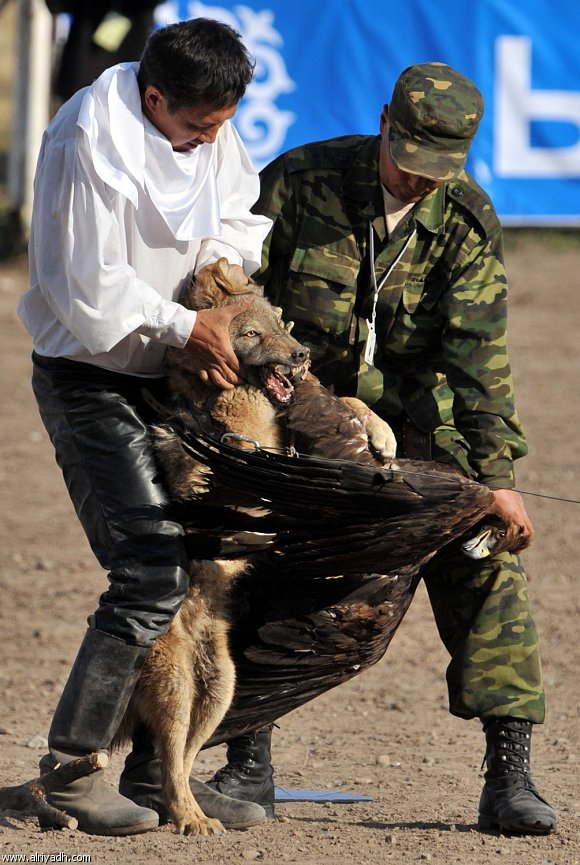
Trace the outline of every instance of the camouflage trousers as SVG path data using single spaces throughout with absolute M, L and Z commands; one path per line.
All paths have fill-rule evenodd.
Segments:
M 450 713 L 465 718 L 503 717 L 511 716 L 541 724 L 544 718 L 544 694 L 536 631 L 529 602 L 526 577 L 519 558 L 509 553 L 478 561 L 469 560 L 459 550 L 438 555 L 425 567 L 423 575 L 441 638 L 451 657 L 447 670 Z

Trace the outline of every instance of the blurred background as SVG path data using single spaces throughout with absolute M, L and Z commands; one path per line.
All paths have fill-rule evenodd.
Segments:
M 60 104 L 114 63 L 138 58 L 150 29 L 190 17 L 205 16 L 223 20 L 239 31 L 256 63 L 256 76 L 234 119 L 258 170 L 285 149 L 305 142 L 344 134 L 377 132 L 380 110 L 401 70 L 412 63 L 438 60 L 451 64 L 473 79 L 484 93 L 486 111 L 467 167 L 491 196 L 504 227 L 541 227 L 568 233 L 580 227 L 580 4 L 559 0 L 465 0 L 460 6 L 453 0 L 407 0 L 403 3 L 385 0 L 260 0 L 203 2 L 185 0 L 157 3 L 152 0 L 0 0 L 0 258 L 22 249 L 30 210 L 32 176 L 42 132 Z

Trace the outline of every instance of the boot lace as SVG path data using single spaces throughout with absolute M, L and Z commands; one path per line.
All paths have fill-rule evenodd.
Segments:
M 530 770 L 529 766 L 530 762 L 529 758 L 530 746 L 530 734 L 524 730 L 515 730 L 507 727 L 499 731 L 499 738 L 497 750 L 499 760 L 505 767 L 507 771 L 516 771 L 522 773 L 529 774 Z
M 229 781 L 241 775 L 248 775 L 251 768 L 239 762 L 231 762 L 233 763 L 228 763 L 214 774 L 213 780 L 216 782 L 220 782 L 225 780 Z
M 536 793 L 531 777 L 530 762 L 530 749 L 531 739 L 530 726 L 528 722 L 511 721 L 501 723 L 493 732 L 482 766 L 487 762 L 488 770 L 487 777 L 503 777 L 508 785 L 520 786 L 524 789 Z

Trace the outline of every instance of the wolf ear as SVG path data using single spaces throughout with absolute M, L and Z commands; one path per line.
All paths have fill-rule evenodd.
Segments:
M 196 274 L 192 272 L 179 301 L 185 308 L 196 310 L 212 308 L 223 304 L 225 299 L 223 293 L 216 283 L 215 275 L 217 268 L 217 263 L 204 267 Z
M 226 258 L 220 258 L 217 262 L 203 266 L 193 277 L 193 282 L 190 294 L 192 309 L 216 308 L 225 305 L 231 296 L 241 293 L 238 283 L 233 282 L 230 276 L 230 266 Z
M 226 258 L 221 258 L 217 261 L 202 267 L 196 274 L 191 276 L 191 282 L 179 301 L 188 308 L 197 310 L 220 307 L 228 304 L 237 297 L 244 295 L 255 295 L 259 297 L 263 296 L 263 288 L 252 282 L 246 284 L 232 277 L 231 266 Z
M 207 267 L 213 269 L 216 286 L 220 289 L 223 294 L 223 298 L 220 304 L 227 301 L 228 298 L 242 295 L 253 294 L 260 296 L 263 294 L 263 289 L 252 282 L 249 283 L 240 279 L 240 270 L 238 266 L 234 268 L 225 258 L 221 258 L 214 264 Z M 200 273 L 206 269 L 204 267 Z

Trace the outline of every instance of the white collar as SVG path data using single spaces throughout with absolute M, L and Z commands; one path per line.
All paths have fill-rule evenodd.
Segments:
M 94 168 L 102 180 L 127 198 L 137 207 L 140 188 L 144 191 L 177 240 L 186 240 L 220 234 L 220 219 L 216 173 L 216 146 L 206 143 L 186 153 L 174 152 L 169 141 L 143 114 L 137 81 L 138 63 L 122 63 L 107 69 L 86 92 L 81 103 L 77 124 L 85 132 Z

